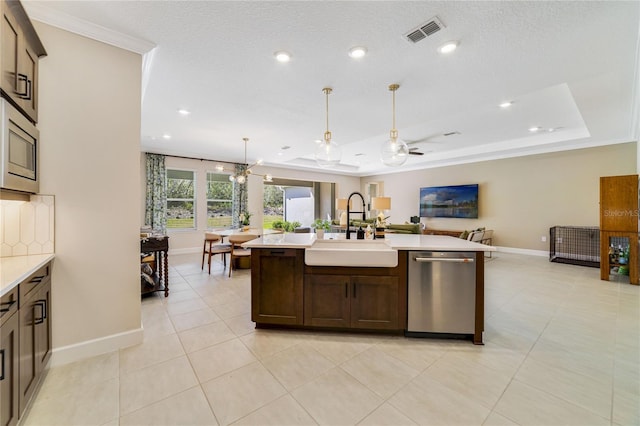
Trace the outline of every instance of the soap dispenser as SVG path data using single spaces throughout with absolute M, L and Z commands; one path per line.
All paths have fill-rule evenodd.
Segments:
M 357 231 L 357 239 L 360 240 L 364 239 L 365 237 L 365 233 L 361 225 Z
M 365 239 L 368 240 L 374 239 L 374 235 L 371 227 L 369 223 L 365 231 Z

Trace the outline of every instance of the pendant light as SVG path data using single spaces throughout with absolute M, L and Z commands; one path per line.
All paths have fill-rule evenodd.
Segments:
M 392 107 L 393 115 L 392 128 L 390 132 L 390 139 L 383 143 L 381 150 L 381 159 L 383 163 L 388 166 L 395 167 L 400 166 L 406 162 L 409 152 L 407 144 L 402 140 L 398 138 L 398 132 L 396 128 L 395 117 L 395 93 L 399 86 L 398 84 L 390 84 L 389 89 L 392 93 Z
M 329 104 L 328 97 L 332 90 L 333 89 L 327 87 L 322 89 L 326 96 L 326 126 L 327 130 L 324 134 L 324 142 L 321 142 L 315 152 L 315 158 L 318 165 L 322 167 L 327 167 L 339 164 L 341 157 L 341 149 L 336 143 L 331 140 L 332 135 L 329 129 Z
M 244 164 L 248 166 L 246 168 L 243 172 L 236 175 L 229 175 L 229 180 L 236 183 L 242 184 L 246 183 L 248 176 L 252 174 L 262 177 L 264 182 L 272 182 L 272 176 L 269 174 L 264 175 L 253 173 L 252 172 L 251 168 L 257 165 L 263 164 L 261 158 L 251 165 L 247 165 L 247 144 L 249 140 L 248 138 L 243 138 L 244 144 Z M 222 170 L 221 168 L 217 170 Z

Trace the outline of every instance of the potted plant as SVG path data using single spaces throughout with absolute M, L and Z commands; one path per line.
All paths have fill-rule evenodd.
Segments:
M 324 238 L 324 232 L 326 232 L 330 231 L 331 223 L 329 220 L 320 219 L 316 219 L 312 225 L 315 229 L 316 230 L 317 238 L 321 239 Z
M 240 213 L 239 218 L 239 222 L 243 229 L 243 230 L 247 230 L 249 228 L 250 222 L 250 218 L 252 214 L 247 211 L 245 212 Z

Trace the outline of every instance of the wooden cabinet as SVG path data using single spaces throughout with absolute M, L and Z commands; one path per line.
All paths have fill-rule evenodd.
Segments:
M 158 291 L 163 291 L 165 296 L 168 297 L 169 291 L 168 259 L 169 241 L 169 237 L 163 236 L 161 237 L 150 237 L 141 239 L 140 250 L 142 254 L 149 254 L 148 258 L 153 272 L 150 277 L 153 279 L 153 285 L 141 278 L 141 294 L 143 295 L 152 293 Z M 145 257 L 141 260 L 146 263 Z
M 17 424 L 19 416 L 19 391 L 18 387 L 19 377 L 19 352 L 18 295 L 18 288 L 15 288 L 0 299 L 0 425 L 5 426 L 11 426 Z
M 622 176 L 600 177 L 600 268 L 602 280 L 609 280 L 612 276 L 623 277 L 629 276 L 629 283 L 639 285 L 638 230 L 638 195 L 639 184 L 637 175 L 626 175 Z M 619 263 L 610 257 L 609 252 L 612 246 L 615 250 L 619 246 L 629 254 L 624 258 L 624 263 Z
M 296 325 L 303 325 L 303 274 L 304 250 L 287 248 L 279 249 L 252 249 L 251 257 L 252 293 L 252 321 L 263 324 Z
M 400 329 L 399 322 L 398 295 L 399 289 L 397 276 L 335 275 L 306 275 L 305 280 L 305 325 L 324 327 L 393 330 Z
M 1 44 L 0 65 L 0 87 L 3 97 L 7 98 L 33 122 L 37 122 L 38 78 L 38 61 L 40 57 L 45 56 L 46 52 L 33 27 L 21 3 L 15 0 L 0 0 L 0 8 L 2 12 L 2 19 L 0 23 Z
M 19 348 L 20 359 L 19 366 L 20 375 L 19 380 L 19 400 L 20 412 L 24 410 L 36 387 L 42 372 L 51 354 L 51 322 L 50 318 L 51 306 L 51 292 L 50 263 L 37 271 L 19 285 Z

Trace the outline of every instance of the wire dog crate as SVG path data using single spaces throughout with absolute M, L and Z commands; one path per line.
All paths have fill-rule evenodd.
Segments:
M 550 228 L 550 250 L 549 259 L 551 262 L 572 264 L 576 265 L 600 268 L 600 233 L 598 227 L 555 226 Z

